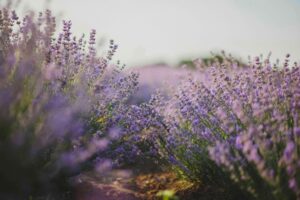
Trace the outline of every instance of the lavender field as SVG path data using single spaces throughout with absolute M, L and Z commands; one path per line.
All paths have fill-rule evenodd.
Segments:
M 87 34 L 79 37 L 72 31 L 72 21 L 60 19 L 50 9 L 40 12 L 34 11 L 24 15 L 18 13 L 12 4 L 0 7 L 0 193 L 0 200 L 136 200 L 140 199 L 185 200 L 300 200 L 300 67 L 299 58 L 288 53 L 277 60 L 270 54 L 255 56 L 250 56 L 246 59 L 241 59 L 221 50 L 206 57 L 185 61 L 175 67 L 168 64 L 152 64 L 135 68 L 123 64 L 114 58 L 117 51 L 123 51 L 118 46 L 117 41 L 109 40 L 107 46 L 102 48 L 100 54 L 97 44 L 97 30 L 93 29 Z

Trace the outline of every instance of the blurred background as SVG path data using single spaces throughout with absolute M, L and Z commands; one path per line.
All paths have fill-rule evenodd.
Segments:
M 54 14 L 62 19 L 72 20 L 74 34 L 79 36 L 83 33 L 87 33 L 92 29 L 96 29 L 99 43 L 104 45 L 112 38 L 120 46 L 114 59 L 119 60 L 129 66 L 136 66 L 153 65 L 159 63 L 166 63 L 170 65 L 175 65 L 185 60 L 193 60 L 199 57 L 208 57 L 211 51 L 217 53 L 223 50 L 230 53 L 238 59 L 247 60 L 248 55 L 255 56 L 262 54 L 266 55 L 272 50 L 272 59 L 283 58 L 286 53 L 290 53 L 294 59 L 300 58 L 300 0 L 125 0 L 53 0 L 49 1 L 41 0 L 22 0 L 18 7 L 19 13 L 27 13 L 30 9 L 43 10 L 48 6 Z M 0 0 L 0 4 L 4 4 L 7 0 Z

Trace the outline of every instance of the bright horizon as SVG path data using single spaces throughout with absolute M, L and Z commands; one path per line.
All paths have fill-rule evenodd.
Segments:
M 72 20 L 74 33 L 79 36 L 83 33 L 88 33 L 92 29 L 97 29 L 97 39 L 105 38 L 105 40 L 114 39 L 119 46 L 115 59 L 130 66 L 164 62 L 174 64 L 183 59 L 192 59 L 207 55 L 212 51 L 216 53 L 223 49 L 227 52 L 246 60 L 248 55 L 255 56 L 262 54 L 267 55 L 271 50 L 273 59 L 283 59 L 286 53 L 290 53 L 293 60 L 299 61 L 300 57 L 300 0 L 253 0 L 249 1 L 233 0 L 218 1 L 214 0 L 150 0 L 87 0 L 83 1 L 67 0 L 52 0 L 49 5 L 55 16 L 63 12 L 62 19 Z M 27 12 L 29 7 L 39 11 L 45 9 L 45 0 L 24 0 L 20 10 Z

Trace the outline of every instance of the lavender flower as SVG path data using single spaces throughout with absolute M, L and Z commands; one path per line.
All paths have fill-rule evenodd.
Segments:
M 100 157 L 103 152 L 107 150 L 112 140 L 118 139 L 122 124 L 129 111 L 126 101 L 137 86 L 137 77 L 136 73 L 126 74 L 121 71 L 122 67 L 109 63 L 117 47 L 114 43 L 108 53 L 108 58 L 98 57 L 94 46 L 96 38 L 96 31 L 92 30 L 87 51 L 85 47 L 86 42 L 83 37 L 78 40 L 71 34 L 72 21 L 63 21 L 63 30 L 55 38 L 56 23 L 49 10 L 44 13 L 40 13 L 37 20 L 31 16 L 25 16 L 20 24 L 15 12 L 5 8 L 0 11 L 0 44 L 1 48 L 0 71 L 0 155 L 2 160 L 0 168 L 0 199 L 26 199 L 39 196 L 58 194 L 68 189 L 68 182 L 69 178 L 91 168 L 93 159 Z M 98 165 L 97 169 L 103 168 L 107 163 L 102 166 Z M 95 134 L 102 131 L 103 135 Z

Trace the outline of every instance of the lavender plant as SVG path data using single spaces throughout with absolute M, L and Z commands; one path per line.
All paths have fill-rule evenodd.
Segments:
M 168 160 L 173 169 L 181 176 L 203 185 L 213 187 L 217 190 L 221 189 L 223 194 L 224 199 L 231 199 L 242 198 L 247 199 L 247 196 L 238 188 L 236 184 L 231 181 L 229 174 L 220 167 L 210 158 L 208 148 L 217 144 L 218 141 L 227 140 L 229 137 L 220 120 L 213 114 L 221 104 L 202 83 L 189 77 L 181 82 L 178 88 L 172 92 L 174 95 L 166 99 L 159 95 L 155 97 L 156 101 L 155 106 L 159 121 L 162 127 L 160 133 L 156 135 L 156 144 L 160 150 L 159 155 Z
M 298 105 L 299 65 L 289 66 L 289 54 L 281 67 L 279 63 L 271 65 L 269 57 L 262 62 L 257 58 L 246 66 L 239 67 L 237 63 L 229 59 L 222 63 L 215 62 L 206 70 L 201 70 L 201 75 L 188 77 L 180 83 L 178 89 L 175 89 L 169 99 L 159 100 L 161 106 L 157 105 L 155 110 L 162 118 L 161 122 L 166 130 L 161 134 L 159 143 L 162 148 L 162 153 L 179 172 L 190 179 L 214 186 L 220 187 L 229 193 L 228 198 L 239 198 L 243 195 L 248 198 L 261 199 L 294 199 L 299 198 L 299 163 L 298 114 L 299 110 Z
M 106 149 L 110 140 L 107 133 L 108 128 L 119 126 L 122 114 L 126 109 L 125 102 L 137 85 L 137 75 L 133 73 L 129 75 L 120 72 L 121 66 L 108 64 L 118 47 L 110 40 L 110 49 L 106 57 L 98 57 L 95 47 L 95 30 L 91 31 L 89 39 L 87 43 L 83 36 L 78 39 L 71 34 L 71 21 L 63 21 L 63 31 L 56 36 L 56 21 L 49 10 L 34 17 L 34 13 L 20 19 L 14 11 L 5 8 L 0 11 L 0 105 L 1 109 L 0 116 L 0 155 L 2 160 L 0 167 L 0 199 L 20 199 L 55 194 L 67 189 L 68 183 L 68 178 L 78 174 L 83 170 L 90 168 L 90 161 L 98 157 L 100 152 Z
M 252 67 L 245 71 L 231 73 L 232 75 L 228 80 L 223 83 L 222 87 L 224 91 L 221 98 L 231 106 L 231 110 L 237 115 L 241 123 L 238 133 L 232 140 L 220 141 L 215 146 L 210 148 L 210 156 L 218 165 L 223 167 L 231 174 L 231 178 L 240 185 L 242 189 L 252 194 L 255 198 L 262 199 L 299 199 L 299 165 L 299 135 L 298 131 L 299 121 L 298 117 L 299 113 L 299 65 L 295 62 L 293 66 L 289 64 L 289 54 L 282 65 L 276 64 L 272 66 L 268 58 L 262 63 L 258 57 L 249 65 Z M 227 119 L 222 120 L 228 124 L 231 121 Z M 223 98 L 225 93 L 227 93 L 227 99 Z M 219 85 L 221 81 L 217 81 Z

